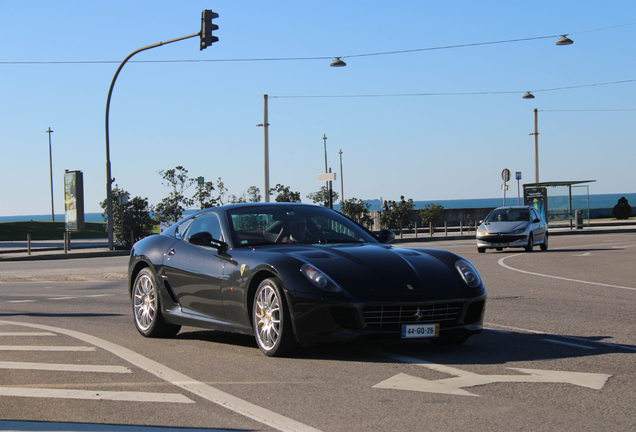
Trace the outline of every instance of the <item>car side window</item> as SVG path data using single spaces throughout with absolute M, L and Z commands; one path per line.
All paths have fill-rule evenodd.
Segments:
M 218 240 L 222 240 L 222 232 L 220 223 L 219 219 L 217 215 L 213 213 L 200 216 L 194 219 L 188 228 L 186 234 L 181 238 L 186 241 L 192 235 L 202 232 L 207 232 L 211 234 L 213 239 Z
M 191 224 L 193 220 L 189 219 L 184 221 L 179 225 L 178 226 L 176 230 L 176 235 L 177 237 L 185 240 L 185 234 Z

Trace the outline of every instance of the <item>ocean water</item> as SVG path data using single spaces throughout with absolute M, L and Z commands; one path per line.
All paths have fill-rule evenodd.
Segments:
M 445 209 L 468 208 L 489 208 L 503 206 L 503 196 L 498 198 L 489 198 L 473 199 L 414 201 L 416 209 L 421 209 L 427 204 L 441 204 Z M 589 209 L 606 208 L 613 208 L 621 197 L 625 197 L 632 208 L 636 206 L 636 193 L 629 193 L 625 194 L 597 194 L 589 196 Z M 46 215 L 1 216 L 0 217 L 0 222 L 29 221 L 51 221 L 51 214 Z M 588 209 L 588 204 L 587 195 L 573 195 L 573 209 Z M 105 222 L 102 213 L 85 213 L 85 222 Z M 374 200 L 365 200 L 370 206 L 370 210 L 380 210 L 382 202 L 379 198 Z M 517 194 L 507 194 L 506 199 L 506 205 L 517 205 Z M 567 202 L 567 197 L 548 197 L 549 202 L 554 202 L 555 204 L 560 201 Z M 55 221 L 64 221 L 64 214 L 55 214 Z M 334 205 L 334 209 L 339 209 L 339 205 Z M 523 196 L 520 201 L 523 205 Z M 193 211 L 187 211 L 188 214 Z

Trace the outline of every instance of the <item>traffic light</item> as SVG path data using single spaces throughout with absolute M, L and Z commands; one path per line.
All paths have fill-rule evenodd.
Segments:
M 218 37 L 212 35 L 212 30 L 218 30 L 218 26 L 212 23 L 212 19 L 220 17 L 218 14 L 210 10 L 202 10 L 202 19 L 200 37 L 200 50 L 205 49 L 213 43 L 218 41 Z

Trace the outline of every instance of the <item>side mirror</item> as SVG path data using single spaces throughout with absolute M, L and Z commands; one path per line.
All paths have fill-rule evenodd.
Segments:
M 378 239 L 383 243 L 390 243 L 394 241 L 395 239 L 395 234 L 393 231 L 386 229 L 381 229 L 377 234 Z
M 188 242 L 195 245 L 215 248 L 220 253 L 225 253 L 229 247 L 226 243 L 219 240 L 213 239 L 212 235 L 208 232 L 200 232 L 192 235 L 188 237 Z
M 541 220 L 538 218 L 537 218 L 533 220 L 533 223 L 539 223 Z

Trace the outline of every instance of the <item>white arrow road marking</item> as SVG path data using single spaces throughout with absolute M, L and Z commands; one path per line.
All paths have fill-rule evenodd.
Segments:
M 373 353 L 407 363 L 454 375 L 456 377 L 438 380 L 428 380 L 404 374 L 399 374 L 373 386 L 373 388 L 381 388 L 470 396 L 480 396 L 461 389 L 467 387 L 472 387 L 496 382 L 557 383 L 565 383 L 600 390 L 611 375 L 603 374 L 553 371 L 518 368 L 509 368 L 529 375 L 482 375 L 443 365 L 437 364 L 414 358 L 373 350 L 369 350 Z

